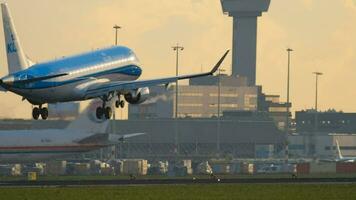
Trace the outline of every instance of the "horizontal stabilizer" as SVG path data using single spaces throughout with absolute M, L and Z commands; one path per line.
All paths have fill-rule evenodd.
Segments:
M 0 92 L 5 92 L 8 91 L 4 88 L 0 86 Z
M 67 130 L 70 131 L 84 131 L 90 133 L 98 134 L 98 133 L 102 134 L 107 132 L 107 130 L 110 120 L 98 120 L 96 117 L 95 112 L 97 108 L 98 107 L 102 105 L 102 102 L 99 100 L 91 100 L 88 105 L 86 105 L 84 109 L 76 119 L 67 126 Z M 109 106 L 109 104 L 106 105 Z
M 129 138 L 135 137 L 147 134 L 145 133 L 135 133 L 131 134 L 119 135 L 114 134 L 110 134 L 109 136 L 109 140 L 111 143 L 115 143 L 122 142 Z

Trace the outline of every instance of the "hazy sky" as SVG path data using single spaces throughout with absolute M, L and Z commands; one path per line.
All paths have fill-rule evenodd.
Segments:
M 42 61 L 111 45 L 114 41 L 113 23 L 124 27 L 119 34 L 119 42 L 135 50 L 144 68 L 143 78 L 161 77 L 174 74 L 175 57 L 170 47 L 178 42 L 186 47 L 181 58 L 181 73 L 200 72 L 202 65 L 204 70 L 209 70 L 227 48 L 231 48 L 232 19 L 223 15 L 219 0 L 57 0 L 7 0 L 25 51 L 34 61 Z M 350 112 L 356 112 L 356 44 L 356 0 L 272 0 L 270 11 L 259 18 L 257 82 L 263 86 L 263 91 L 269 94 L 280 94 L 284 101 L 285 91 L 287 55 L 285 49 L 289 47 L 293 48 L 291 97 L 295 110 L 314 107 L 314 78 L 311 73 L 317 70 L 325 73 L 320 80 L 320 109 L 333 108 Z M 8 93 L 0 95 L 0 117 L 30 117 L 30 103 L 21 103 L 21 98 Z M 7 74 L 4 45 L 0 45 L 0 76 Z M 231 57 L 223 64 L 230 72 Z M 0 43 L 4 44 L 2 35 Z

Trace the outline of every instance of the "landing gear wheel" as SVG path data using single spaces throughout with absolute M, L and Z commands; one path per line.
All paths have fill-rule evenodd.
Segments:
M 121 100 L 123 101 L 120 101 L 120 107 L 123 108 L 125 107 L 125 101 Z
M 42 112 L 40 113 L 43 120 L 46 120 L 48 118 L 49 114 L 48 113 L 48 109 L 46 108 L 42 108 L 40 111 Z
M 40 115 L 40 109 L 36 107 L 34 108 L 33 108 L 32 112 L 32 116 L 34 120 L 38 120 Z
M 105 111 L 104 115 L 105 113 L 105 118 L 107 119 L 111 119 L 113 113 L 111 108 L 110 107 L 106 107 Z
M 102 107 L 98 107 L 96 110 L 96 115 L 97 119 L 102 119 L 103 117 L 104 112 Z
M 123 100 L 119 101 L 119 100 L 115 102 L 116 109 L 117 108 L 124 108 L 125 104 L 125 102 Z

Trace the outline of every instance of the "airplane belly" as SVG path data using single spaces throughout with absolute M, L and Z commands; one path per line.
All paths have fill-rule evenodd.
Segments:
M 72 83 L 60 86 L 48 88 L 40 89 L 35 89 L 31 90 L 27 89 L 19 89 L 15 91 L 14 92 L 19 94 L 23 96 L 31 102 L 33 102 L 37 104 L 52 103 L 64 102 L 73 101 L 77 101 L 84 100 L 83 98 L 85 94 L 85 90 L 77 90 L 75 89 L 78 85 L 82 83 L 82 82 L 78 83 Z

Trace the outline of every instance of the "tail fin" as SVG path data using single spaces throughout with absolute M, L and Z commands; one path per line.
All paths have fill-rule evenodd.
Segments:
M 340 148 L 338 140 L 336 140 L 337 152 L 338 159 L 342 159 L 343 158 Z
M 109 123 L 110 120 L 98 120 L 95 115 L 96 109 L 97 107 L 101 106 L 101 101 L 94 99 L 85 108 L 81 113 L 77 119 L 70 123 L 67 127 L 68 130 L 78 130 L 85 131 L 89 133 L 96 133 L 94 134 L 101 133 L 106 133 Z
M 6 3 L 2 3 L 1 6 L 3 22 L 3 28 L 4 28 L 6 51 L 8 64 L 8 68 L 9 74 L 26 69 L 29 65 L 29 63 L 23 50 L 22 49 L 21 44 L 16 31 L 15 28 L 11 15 Z

